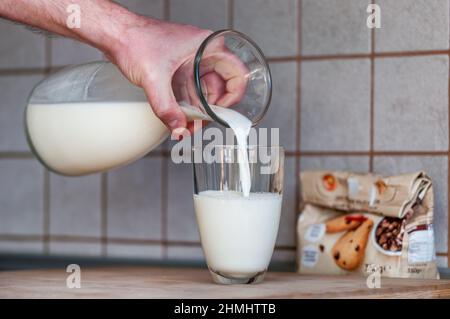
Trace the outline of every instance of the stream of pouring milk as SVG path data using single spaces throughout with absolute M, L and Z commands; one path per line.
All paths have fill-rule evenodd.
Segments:
M 215 113 L 228 124 L 235 134 L 238 146 L 238 160 L 240 175 L 241 186 L 243 194 L 247 198 L 250 194 L 251 184 L 251 180 L 248 156 L 247 143 L 248 137 L 251 129 L 252 123 L 248 118 L 234 110 L 222 107 L 214 106 L 212 108 Z
M 209 105 L 216 115 L 218 115 L 222 120 L 226 122 L 233 131 L 236 137 L 238 147 L 237 151 L 241 186 L 244 197 L 248 197 L 250 194 L 251 184 L 251 180 L 248 156 L 247 143 L 249 134 L 251 129 L 252 123 L 248 118 L 238 112 L 231 109 L 214 105 Z M 180 102 L 184 113 L 191 119 L 212 119 L 208 116 L 200 112 L 196 107 L 188 105 L 184 102 Z

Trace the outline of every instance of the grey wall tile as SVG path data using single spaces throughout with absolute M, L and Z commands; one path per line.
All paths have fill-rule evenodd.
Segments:
M 375 138 L 375 150 L 448 150 L 448 123 L 448 56 L 428 56 L 424 57 L 392 58 L 380 59 L 375 60 Z
M 445 268 L 449 267 L 448 266 L 448 257 L 446 256 L 437 256 L 436 260 L 437 262 L 438 267 Z
M 22 25 L 15 24 L 12 22 L 0 19 L 0 37 L 2 40 L 0 43 L 0 68 L 6 69 L 28 67 L 42 67 L 46 66 L 45 55 L 45 37 L 28 30 Z
M 448 220 L 448 187 L 447 183 L 448 171 L 448 165 L 447 157 L 443 156 L 436 156 L 414 157 L 410 156 L 400 157 L 383 157 L 374 157 L 374 171 L 382 175 L 405 173 L 423 170 L 429 174 L 433 181 L 434 199 L 434 224 L 436 248 L 436 252 L 447 252 Z
M 348 171 L 366 173 L 369 169 L 369 156 L 320 156 L 318 157 L 302 156 L 300 162 L 300 171 L 313 170 L 333 170 Z
M 269 133 L 271 128 L 278 128 L 279 130 L 280 145 L 286 149 L 292 151 L 296 149 L 296 102 L 297 68 L 295 62 L 287 62 L 285 63 L 271 63 L 270 67 L 273 79 L 273 94 L 271 103 L 269 109 L 260 125 L 258 125 L 258 128 L 263 127 L 268 128 Z
M 117 3 L 138 14 L 160 19 L 164 17 L 163 16 L 164 0 L 116 0 Z
M 162 259 L 162 249 L 161 245 L 157 244 L 144 244 L 140 245 L 136 244 L 128 244 L 108 243 L 107 248 L 107 257 L 121 258 L 134 259 Z
M 193 205 L 193 169 L 191 164 L 174 164 L 170 158 L 168 160 L 168 178 L 167 211 L 168 233 L 168 240 L 200 241 L 196 218 Z
M 345 151 L 369 150 L 370 98 L 370 64 L 368 59 L 358 59 L 354 60 L 342 60 L 303 62 L 301 68 L 301 150 L 324 151 L 336 150 Z
M 52 66 L 74 65 L 79 64 L 100 60 L 104 60 L 103 53 L 93 47 L 83 43 L 71 39 L 55 37 L 51 39 L 51 60 Z
M 366 23 L 366 19 L 367 15 L 366 10 L 369 1 L 365 0 L 302 0 L 301 21 L 302 42 L 301 47 L 303 55 L 326 55 L 337 54 L 366 53 L 370 53 L 370 36 L 371 32 Z
M 295 173 L 295 163 L 296 159 L 293 157 L 287 157 L 285 160 L 284 185 L 283 192 L 283 201 L 281 215 L 280 224 L 278 232 L 277 245 L 282 246 L 294 246 L 296 241 L 295 240 L 295 232 L 296 218 L 297 214 L 295 209 L 296 207 L 296 185 L 297 177 Z
M 100 192 L 101 182 L 99 174 L 80 177 L 67 177 L 51 174 L 50 177 L 50 234 L 83 236 L 100 237 L 101 233 L 101 203 Z
M 108 237 L 114 237 L 149 239 L 161 239 L 161 158 L 144 158 L 123 168 L 108 173 Z
M 32 89 L 43 77 L 39 75 L 13 75 L 11 76 L 0 76 L 0 151 L 24 151 L 29 149 L 26 140 L 24 132 L 24 111 L 27 104 L 27 98 Z
M 42 254 L 44 246 L 42 241 L 0 241 L 0 253 L 10 254 Z
M 297 52 L 297 6 L 298 2 L 294 0 L 255 0 L 251 1 L 243 0 L 234 0 L 234 29 L 243 32 L 249 36 L 259 45 L 266 56 L 282 56 L 295 55 Z
M 190 0 L 188 6 L 185 0 L 170 0 L 170 20 L 175 22 L 194 25 L 203 28 L 209 29 L 214 31 L 227 28 L 227 0 L 217 0 L 213 1 L 207 0 Z
M 185 246 L 169 245 L 167 248 L 167 256 L 168 258 L 173 260 L 190 261 L 190 260 L 201 261 L 206 263 L 202 248 L 199 244 L 199 246 Z
M 96 243 L 76 242 L 52 242 L 52 240 L 49 244 L 49 252 L 51 255 L 70 256 L 83 256 L 96 257 L 100 257 L 102 253 L 101 245 L 100 242 Z
M 381 11 L 381 29 L 376 29 L 375 44 L 375 50 L 380 52 L 383 51 L 400 51 L 431 50 L 448 49 L 449 45 L 449 0 L 376 0 L 376 3 L 380 5 Z
M 35 159 L 1 159 L 0 164 L 0 234 L 42 235 L 43 231 L 43 168 Z

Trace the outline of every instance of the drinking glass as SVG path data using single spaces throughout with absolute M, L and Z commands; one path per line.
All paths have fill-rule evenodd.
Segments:
M 201 243 L 208 267 L 214 281 L 221 284 L 248 284 L 262 282 L 272 256 L 278 230 L 281 211 L 283 186 L 284 158 L 284 149 L 279 147 L 248 146 L 246 150 L 234 145 L 217 145 L 206 149 L 194 147 L 192 151 L 194 175 L 194 205 L 201 239 Z M 238 163 L 238 153 L 243 151 L 248 152 L 251 188 L 250 196 L 245 197 L 242 192 L 242 184 L 239 166 L 247 163 Z

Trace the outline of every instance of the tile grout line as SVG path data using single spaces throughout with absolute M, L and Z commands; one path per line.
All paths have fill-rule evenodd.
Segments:
M 161 247 L 161 257 L 163 260 L 168 258 L 168 249 L 167 245 L 168 229 L 168 159 L 170 152 L 164 148 L 164 155 L 161 159 L 161 166 L 160 187 L 161 185 L 160 201 L 161 205 L 160 210 L 161 217 L 160 224 L 160 233 L 161 239 L 160 243 Z M 164 13 L 163 11 L 164 20 L 169 21 L 170 19 L 170 0 L 164 0 Z
M 162 258 L 167 260 L 168 254 L 168 249 L 167 245 L 168 235 L 168 158 L 161 158 L 161 217 L 161 230 Z
M 55 234 L 51 236 L 53 242 L 68 243 L 101 243 L 103 238 L 99 237 L 74 235 L 67 235 Z M 127 238 L 117 237 L 108 238 L 108 243 L 128 245 L 160 245 L 164 242 L 160 240 Z M 14 242 L 33 242 L 42 240 L 43 236 L 39 235 L 28 235 L 20 234 L 16 235 L 12 234 L 0 234 L 0 240 Z M 196 247 L 201 247 L 201 241 L 168 240 L 163 243 L 169 246 Z M 281 250 L 289 250 L 294 251 L 297 246 L 283 245 L 276 245 L 274 249 Z M 437 252 L 436 255 L 443 257 L 450 255 L 446 252 Z
M 300 192 L 299 177 L 300 169 L 301 139 L 301 81 L 301 60 L 298 60 L 296 66 L 297 70 L 296 79 L 296 127 L 296 165 L 295 169 L 296 181 L 296 206 L 295 204 L 296 213 L 299 214 L 299 205 L 300 197 L 299 190 Z M 301 34 L 301 12 L 302 0 L 298 0 L 297 3 L 298 6 L 297 11 L 297 52 L 300 57 L 301 54 L 301 43 L 302 39 Z
M 347 54 L 325 55 L 304 55 L 306 56 L 299 55 L 289 56 L 267 57 L 268 62 L 275 63 L 279 62 L 308 61 L 351 59 L 360 59 L 371 58 L 371 54 L 360 53 L 362 54 Z M 4 68 L 0 68 L 0 76 L 17 75 L 25 75 L 46 74 L 46 73 L 60 70 L 69 65 L 62 65 L 60 66 L 40 67 Z M 400 52 L 402 51 L 382 52 L 375 52 L 373 57 L 378 58 L 410 57 L 419 56 L 442 55 L 448 55 L 448 50 L 430 50 L 428 51 L 408 51 Z M 171 11 L 168 7 L 163 10 L 166 11 Z
M 100 235 L 101 241 L 101 253 L 102 257 L 106 257 L 108 252 L 108 246 L 107 248 L 108 242 L 108 173 L 104 172 L 106 173 L 101 173 L 100 178 L 100 215 L 101 221 L 100 225 L 101 229 L 100 228 L 101 237 Z
M 34 157 L 35 156 L 31 153 L 33 152 L 23 151 L 0 151 L 0 159 L 33 159 Z
M 48 255 L 50 252 L 50 226 L 51 222 L 50 209 L 50 198 L 51 194 L 50 189 L 50 173 L 47 168 L 43 167 L 43 230 L 43 239 L 42 237 L 43 251 L 44 255 Z M 50 37 L 45 37 L 45 64 L 44 75 L 47 76 L 51 73 L 52 56 L 52 42 Z
M 50 37 L 48 36 L 46 37 L 45 38 L 45 72 L 47 76 L 49 74 L 51 69 L 52 69 L 52 41 Z
M 428 56 L 437 55 L 447 55 L 449 50 L 435 50 L 421 51 L 417 51 L 406 51 L 402 52 L 398 51 L 384 52 L 380 52 L 353 54 L 344 54 L 322 55 L 301 55 L 272 57 L 268 57 L 267 60 L 272 63 L 277 62 L 285 62 L 302 60 L 305 61 L 339 60 L 356 59 L 368 59 L 372 57 L 379 58 L 392 58 Z
M 284 152 L 288 157 L 311 156 L 369 156 L 371 151 L 311 151 L 313 150 L 292 151 L 288 150 Z M 388 150 L 384 151 L 373 151 L 374 156 L 447 156 L 449 151 L 401 151 Z M 31 152 L 25 151 L 0 151 L 0 159 L 31 159 L 35 157 Z M 142 158 L 166 158 L 170 157 L 170 151 L 157 151 L 156 149 Z
M 375 27 L 370 30 L 370 78 L 370 107 L 369 105 L 370 111 L 370 115 L 369 134 L 370 138 L 369 143 L 369 172 L 373 173 L 373 168 L 374 154 L 373 156 L 374 148 L 374 107 L 375 107 L 374 103 L 375 69 L 375 56 L 374 58 L 375 50 Z M 372 0 L 371 3 L 375 5 L 375 0 Z
M 296 77 L 296 145 L 295 168 L 295 210 L 294 214 L 295 218 L 294 222 L 292 226 L 293 228 L 295 248 L 299 246 L 297 235 L 297 221 L 300 214 L 300 173 L 301 169 L 300 164 L 301 142 L 301 72 L 301 58 L 296 63 L 297 72 Z M 302 48 L 301 44 L 302 38 L 301 16 L 302 12 L 302 0 L 297 0 L 297 17 L 296 21 L 297 25 L 296 29 L 297 31 L 297 53 L 300 57 Z M 295 257 L 296 268 L 298 268 L 298 259 L 299 258 Z
M 51 221 L 50 214 L 50 173 L 44 166 L 43 171 L 43 235 L 42 239 L 43 243 L 43 251 L 44 255 L 50 254 L 50 225 Z
M 163 5 L 163 18 L 165 21 L 169 21 L 170 19 L 170 0 L 162 0 L 164 1 Z
M 234 25 L 234 0 L 228 0 L 227 3 L 227 24 L 229 29 L 233 29 Z
M 115 237 L 108 238 L 108 243 L 127 245 L 136 245 L 140 246 L 151 245 L 159 245 L 164 244 L 168 246 L 195 247 L 201 247 L 201 241 L 186 241 L 180 240 L 166 241 L 147 239 L 139 239 Z M 103 238 L 99 237 L 74 235 L 66 235 L 56 234 L 52 236 L 52 241 L 63 243 L 101 243 Z M 14 235 L 7 234 L 3 235 L 0 235 L 0 240 L 14 242 L 27 242 L 29 241 L 34 242 L 42 239 L 42 235 Z M 285 245 L 276 245 L 275 248 L 281 250 L 295 250 L 295 246 Z
M 48 68 L 46 67 L 41 68 L 37 67 L 35 68 L 21 68 L 1 69 L 0 72 L 0 76 L 4 76 L 23 75 L 44 75 L 48 74 Z
M 447 224 L 447 252 L 449 251 L 450 243 L 450 236 L 449 232 L 450 228 L 450 198 L 449 194 L 450 176 L 450 37 L 449 35 L 449 40 L 448 55 L 449 59 L 448 61 L 449 65 L 448 72 L 449 72 L 447 77 L 448 85 L 448 121 L 449 141 L 447 159 L 447 169 L 448 173 L 447 180 L 447 206 L 448 204 L 447 211 Z M 450 267 L 450 254 L 448 254 L 447 259 L 447 267 Z M 450 17 L 450 6 L 449 4 L 448 13 L 448 17 Z M 449 30 L 450 28 L 450 21 L 449 23 Z
M 312 157 L 331 156 L 369 156 L 372 154 L 375 156 L 447 156 L 449 151 L 371 151 L 373 152 L 367 151 L 308 151 L 302 150 L 301 152 L 291 151 L 286 152 L 288 156 Z

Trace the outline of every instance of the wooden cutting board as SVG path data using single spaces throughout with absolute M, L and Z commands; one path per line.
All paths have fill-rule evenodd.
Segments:
M 365 278 L 355 277 L 317 276 L 301 276 L 294 273 L 284 272 L 268 272 L 264 282 L 254 285 L 231 285 L 227 286 L 219 285 L 213 283 L 207 270 L 198 268 L 116 267 L 81 268 L 81 288 L 70 289 L 66 287 L 66 279 L 69 274 L 63 269 L 20 271 L 5 271 L 0 273 L 0 298 L 398 298 L 450 298 L 450 280 L 435 280 L 381 279 L 381 288 L 368 289 Z

